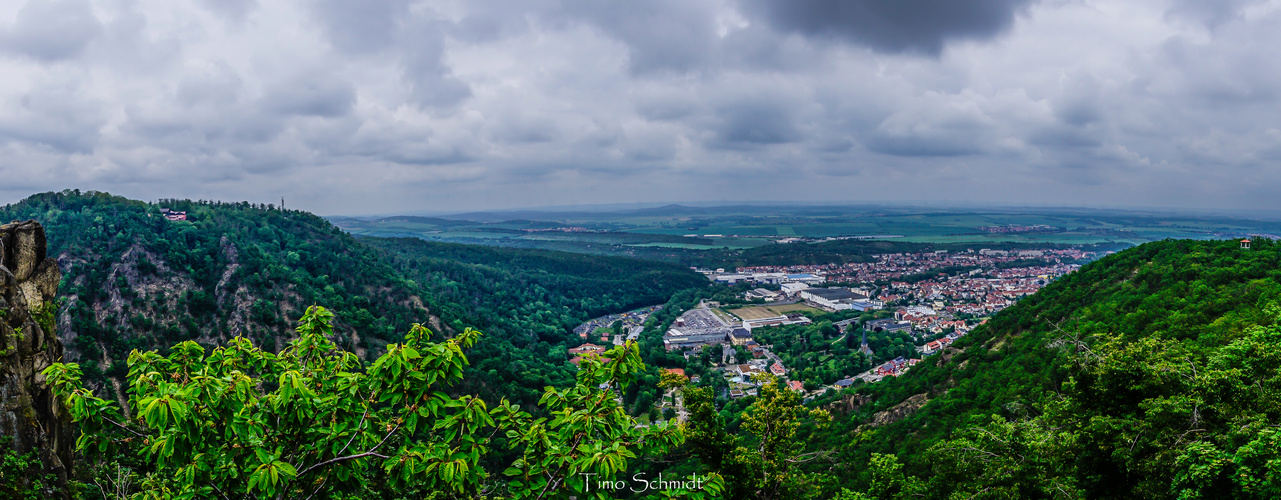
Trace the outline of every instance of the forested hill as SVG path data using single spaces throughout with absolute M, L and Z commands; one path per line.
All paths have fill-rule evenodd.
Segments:
M 393 266 L 438 300 L 440 315 L 456 327 L 469 324 L 487 333 L 471 351 L 478 373 L 465 382 L 469 384 L 484 384 L 504 395 L 532 397 L 546 384 L 569 385 L 574 373 L 566 348 L 579 342 L 572 329 L 589 318 L 666 302 L 678 291 L 693 288 L 708 287 L 708 279 L 676 264 L 619 257 L 598 256 L 544 250 L 491 247 L 425 241 L 415 238 L 361 238 L 362 242 L 382 251 Z
M 70 192 L 37 194 L 0 210 L 0 221 L 35 219 L 46 227 L 50 255 L 56 257 L 63 272 L 58 330 L 66 346 L 68 359 L 80 362 L 88 380 L 102 382 L 104 375 L 120 381 L 126 371 L 126 358 L 131 349 L 160 349 L 186 339 L 212 344 L 240 334 L 269 349 L 277 349 L 292 335 L 293 323 L 310 304 L 325 304 L 337 312 L 342 345 L 361 353 L 397 338 L 414 322 L 429 323 L 431 310 L 397 272 L 381 261 L 375 252 L 318 217 L 308 213 L 246 203 L 170 201 L 155 205 L 100 193 Z M 187 212 L 188 221 L 169 221 L 160 214 L 161 207 Z
M 58 331 L 67 348 L 67 359 L 79 362 L 89 382 L 122 381 L 131 349 L 164 349 L 186 339 L 212 345 L 239 334 L 274 352 L 293 336 L 294 323 L 309 304 L 320 304 L 336 312 L 340 345 L 369 359 L 382 353 L 385 344 L 399 339 L 413 323 L 424 323 L 443 335 L 473 326 L 487 334 L 472 357 L 498 356 L 504 361 L 497 378 L 468 376 L 468 380 L 486 380 L 491 396 L 504 389 L 530 395 L 552 381 L 572 383 L 572 369 L 561 355 L 573 325 L 597 315 L 665 301 L 665 295 L 686 286 L 706 286 L 702 276 L 669 265 L 624 259 L 587 259 L 568 254 L 453 245 L 422 253 L 412 245 L 399 244 L 399 250 L 373 248 L 311 213 L 258 204 L 165 200 L 152 204 L 94 192 L 67 191 L 34 195 L 16 204 L 0 207 L 0 221 L 35 219 L 45 226 L 50 252 L 63 271 Z M 159 213 L 162 208 L 187 212 L 187 221 L 169 221 Z M 117 393 L 124 388 L 118 382 L 105 388 Z M 398 267 L 387 257 L 398 255 Z
M 997 315 L 943 353 L 930 356 L 902 377 L 861 388 L 852 405 L 862 402 L 826 439 L 840 448 L 846 475 L 873 481 L 857 464 L 867 464 L 872 453 L 895 453 L 928 496 L 1054 498 L 1274 498 L 1281 493 L 1281 330 L 1275 325 L 1281 293 L 1281 244 L 1264 239 L 1243 250 L 1236 241 L 1169 240 L 1145 244 L 1088 264 Z M 885 424 L 911 411 L 913 405 L 898 405 L 912 396 L 929 401 L 905 418 Z

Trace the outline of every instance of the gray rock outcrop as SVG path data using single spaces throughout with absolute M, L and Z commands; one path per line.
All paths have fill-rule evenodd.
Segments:
M 926 404 L 929 399 L 927 394 L 923 393 L 912 396 L 895 406 L 883 411 L 874 414 L 868 425 L 872 427 L 877 427 L 897 422 L 905 418 L 918 410 Z
M 55 299 L 61 276 L 57 263 L 46 255 L 46 241 L 43 227 L 34 220 L 0 226 L 0 435 L 12 437 L 11 445 L 19 454 L 36 451 L 46 472 L 54 475 L 58 484 L 53 485 L 63 494 L 70 469 L 74 443 L 69 415 L 47 385 L 41 372 L 51 364 L 61 360 L 63 348 L 54 327 Z

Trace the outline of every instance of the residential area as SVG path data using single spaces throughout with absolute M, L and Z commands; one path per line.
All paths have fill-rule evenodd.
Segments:
M 590 341 L 598 339 L 603 343 L 610 343 L 614 345 L 620 345 L 626 340 L 636 340 L 643 329 L 644 324 L 651 314 L 662 309 L 663 305 L 656 305 L 619 314 L 608 315 L 590 320 L 576 327 L 573 332 L 582 339 Z M 614 331 L 616 322 L 618 326 L 618 332 Z
M 746 286 L 738 300 L 726 304 L 705 300 L 677 315 L 662 334 L 662 349 L 685 358 L 690 375 L 683 369 L 666 369 L 715 388 L 718 396 L 732 400 L 755 395 L 767 375 L 784 381 L 787 387 L 807 398 L 864 383 L 874 383 L 904 374 L 927 357 L 944 350 L 994 314 L 1080 266 L 1075 263 L 1092 255 L 1075 249 L 1040 249 L 1013 251 L 984 249 L 962 252 L 901 253 L 873 255 L 871 262 L 796 266 L 757 266 L 699 271 L 714 282 Z M 655 306 L 589 320 L 573 330 L 585 343 L 568 351 L 574 366 L 628 340 L 638 340 L 648 318 L 663 306 Z M 655 411 L 683 419 L 686 413 L 677 391 L 666 391 L 656 402 Z
M 937 252 L 874 255 L 874 262 L 797 266 L 755 266 L 701 271 L 715 282 L 759 284 L 742 297 L 757 304 L 732 308 L 706 303 L 684 312 L 663 335 L 665 350 L 682 353 L 689 359 L 700 356 L 726 379 L 725 395 L 732 399 L 755 394 L 762 374 L 769 374 L 784 379 L 790 388 L 807 396 L 854 385 L 858 381 L 872 383 L 905 373 L 927 356 L 940 352 L 984 322 L 988 316 L 1007 307 L 1063 275 L 1080 268 L 1075 262 L 1092 256 L 1077 249 L 1044 249 L 1013 251 L 983 249 L 959 253 Z

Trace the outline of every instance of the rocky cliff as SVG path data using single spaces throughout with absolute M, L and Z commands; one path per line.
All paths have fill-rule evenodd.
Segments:
M 69 415 L 52 394 L 41 373 L 48 366 L 62 357 L 63 349 L 54 327 L 55 298 L 61 277 L 56 261 L 46 257 L 46 241 L 43 226 L 33 221 L 0 225 L 0 435 L 12 437 L 12 446 L 19 453 L 36 451 L 46 471 L 55 475 L 60 486 L 65 484 L 70 467 L 74 441 L 71 431 Z

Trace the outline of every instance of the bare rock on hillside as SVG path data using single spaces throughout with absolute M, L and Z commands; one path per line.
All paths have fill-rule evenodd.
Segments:
M 71 464 L 74 439 L 71 433 L 70 416 L 52 393 L 41 372 L 53 363 L 61 360 L 63 349 L 54 324 L 55 300 L 61 273 L 55 260 L 47 258 L 45 234 L 42 226 L 33 220 L 0 226 L 0 435 L 12 437 L 11 447 L 19 453 L 37 452 L 45 471 L 54 475 L 58 484 L 46 485 L 57 489 L 46 492 L 48 497 L 65 498 L 65 487 Z
M 869 424 L 871 427 L 877 427 L 900 421 L 918 410 L 926 404 L 928 400 L 928 396 L 925 392 L 910 397 L 901 403 L 884 411 L 874 414 Z

